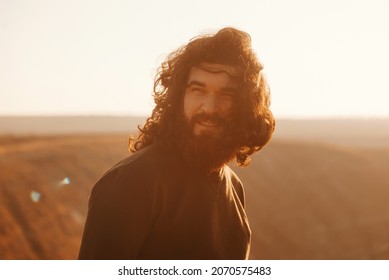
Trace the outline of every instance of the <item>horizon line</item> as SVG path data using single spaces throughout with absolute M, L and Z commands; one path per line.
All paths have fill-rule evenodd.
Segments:
M 151 116 L 146 114 L 130 113 L 124 114 L 120 113 L 116 114 L 58 114 L 0 114 L 0 118 L 51 118 L 62 117 L 60 118 L 69 117 L 69 118 L 76 117 L 80 118 L 85 117 L 92 117 L 123 118 L 128 118 L 126 117 L 135 118 L 147 118 Z M 304 115 L 294 115 L 286 116 L 288 115 L 279 116 L 275 115 L 275 119 L 282 120 L 321 120 L 344 119 L 389 119 L 389 114 L 387 115 Z

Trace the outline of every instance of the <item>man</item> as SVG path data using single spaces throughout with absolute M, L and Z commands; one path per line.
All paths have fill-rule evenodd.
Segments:
M 251 47 L 250 35 L 233 28 L 224 28 L 215 34 L 197 37 L 168 56 L 157 73 L 154 85 L 155 108 L 143 127 L 139 127 L 140 132 L 136 139 L 130 139 L 130 149 L 134 153 L 110 169 L 95 185 L 90 196 L 89 209 L 79 255 L 79 259 L 248 259 L 251 233 L 244 208 L 244 193 L 240 180 L 226 164 L 235 158 L 239 165 L 247 165 L 251 154 L 261 149 L 269 140 L 274 130 L 275 122 L 270 109 L 270 94 L 262 71 L 262 67 Z

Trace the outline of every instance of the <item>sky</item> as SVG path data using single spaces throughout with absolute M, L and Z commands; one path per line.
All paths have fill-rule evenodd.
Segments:
M 245 31 L 251 35 L 253 47 L 262 63 L 271 89 L 272 99 L 271 108 L 276 117 L 302 118 L 321 117 L 389 117 L 389 111 L 389 1 L 383 0 L 358 1 L 334 0 L 319 1 L 311 0 L 242 0 L 238 1 L 216 0 L 199 0 L 195 1 L 169 0 L 120 1 L 80 0 L 55 1 L 51 0 L 0 0 L 0 115 L 150 115 L 153 105 L 152 93 L 154 74 L 165 56 L 197 35 L 216 31 L 229 25 Z

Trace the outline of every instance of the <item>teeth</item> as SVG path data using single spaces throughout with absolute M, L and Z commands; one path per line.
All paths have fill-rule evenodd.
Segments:
M 200 124 L 206 126 L 210 126 L 214 127 L 218 126 L 218 124 L 214 122 L 210 121 L 206 121 L 202 122 L 199 122 Z

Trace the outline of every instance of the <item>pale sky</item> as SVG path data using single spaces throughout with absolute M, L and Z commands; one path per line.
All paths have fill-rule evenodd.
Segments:
M 272 110 L 277 117 L 340 117 L 354 116 L 377 117 L 389 116 L 389 1 L 383 0 L 358 1 L 334 0 L 319 1 L 307 0 L 243 0 L 237 1 L 217 0 L 123 1 L 73 0 L 60 1 L 46 0 L 0 0 L 0 115 L 68 115 L 149 115 L 153 107 L 152 90 L 155 71 L 166 55 L 195 36 L 227 26 L 231 26 L 244 30 L 251 35 L 254 48 L 262 63 L 272 91 Z

